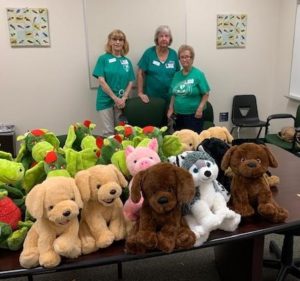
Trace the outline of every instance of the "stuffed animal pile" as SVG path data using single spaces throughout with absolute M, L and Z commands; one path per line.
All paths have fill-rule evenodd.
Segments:
M 177 249 L 186 249 L 204 244 L 213 230 L 235 231 L 242 218 L 250 217 L 256 214 L 272 222 L 283 222 L 288 216 L 287 211 L 279 206 L 272 197 L 270 187 L 277 184 L 279 179 L 275 176 L 268 175 L 268 167 L 276 167 L 277 163 L 267 147 L 253 144 L 231 145 L 233 138 L 225 127 L 212 127 L 198 134 L 188 129 L 180 130 L 168 136 L 166 127 L 158 128 L 151 126 L 142 128 L 125 124 L 116 127 L 116 134 L 104 139 L 93 135 L 94 124 L 86 119 L 83 123 L 75 123 L 69 127 L 65 143 L 60 144 L 59 138 L 53 133 L 45 129 L 34 129 L 17 138 L 22 141 L 20 151 L 15 159 L 9 154 L 0 150 L 0 248 L 17 250 L 24 246 L 19 259 L 22 267 L 29 268 L 40 266 L 52 268 L 60 264 L 62 257 L 73 259 L 108 247 L 116 241 L 125 240 L 125 252 L 135 254 L 158 250 L 169 253 Z M 252 202 L 259 202 L 258 206 Z

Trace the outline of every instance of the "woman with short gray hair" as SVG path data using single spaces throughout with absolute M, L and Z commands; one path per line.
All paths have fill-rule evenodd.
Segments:
M 138 95 L 144 103 L 149 103 L 149 97 L 158 97 L 163 98 L 168 105 L 170 98 L 169 91 L 169 87 L 175 73 L 180 70 L 180 67 L 176 51 L 169 47 L 173 40 L 172 34 L 168 25 L 161 25 L 156 29 L 154 37 L 155 46 L 148 48 L 144 53 L 138 63 L 137 80 L 137 85 Z

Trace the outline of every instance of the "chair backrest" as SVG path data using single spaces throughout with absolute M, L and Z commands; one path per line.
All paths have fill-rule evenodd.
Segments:
M 138 97 L 133 97 L 135 98 L 127 99 L 126 106 L 124 110 L 124 115 L 126 116 L 127 120 L 130 125 L 135 126 L 144 127 L 150 125 L 157 127 L 161 127 L 167 125 L 166 108 L 166 102 L 164 99 L 151 97 L 149 99 L 149 103 L 145 103 Z
M 203 128 L 204 130 L 209 128 L 215 126 L 214 121 L 214 113 L 212 105 L 208 100 L 206 103 L 206 107 L 203 113 L 204 124 Z
M 233 124 L 234 124 L 238 121 L 244 120 L 249 119 L 247 120 L 255 119 L 259 119 L 257 105 L 256 96 L 254 95 L 235 95 L 233 98 L 231 119 Z

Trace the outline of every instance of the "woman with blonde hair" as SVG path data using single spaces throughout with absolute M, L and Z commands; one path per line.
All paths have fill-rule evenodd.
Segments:
M 97 122 L 97 126 L 100 130 L 100 134 L 103 138 L 114 134 L 114 128 L 119 124 L 123 109 L 131 91 L 135 77 L 131 61 L 125 56 L 129 51 L 129 45 L 124 32 L 117 29 L 108 34 L 105 50 L 106 53 L 99 57 L 93 72 L 93 76 L 99 80 L 99 86 L 97 92 L 96 109 L 99 113 L 99 122 Z

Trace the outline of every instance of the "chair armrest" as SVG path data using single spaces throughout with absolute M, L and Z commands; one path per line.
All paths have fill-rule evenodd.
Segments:
M 295 118 L 292 114 L 288 114 L 282 113 L 284 114 L 273 114 L 268 116 L 267 121 L 267 122 L 273 119 L 281 119 L 288 118 L 295 119 Z
M 295 124 L 296 119 L 292 114 L 282 113 L 279 114 L 273 114 L 268 116 L 267 119 L 267 120 L 265 128 L 265 137 L 268 133 L 268 130 L 270 125 L 270 121 L 276 119 L 288 119 L 286 118 L 293 119 Z

